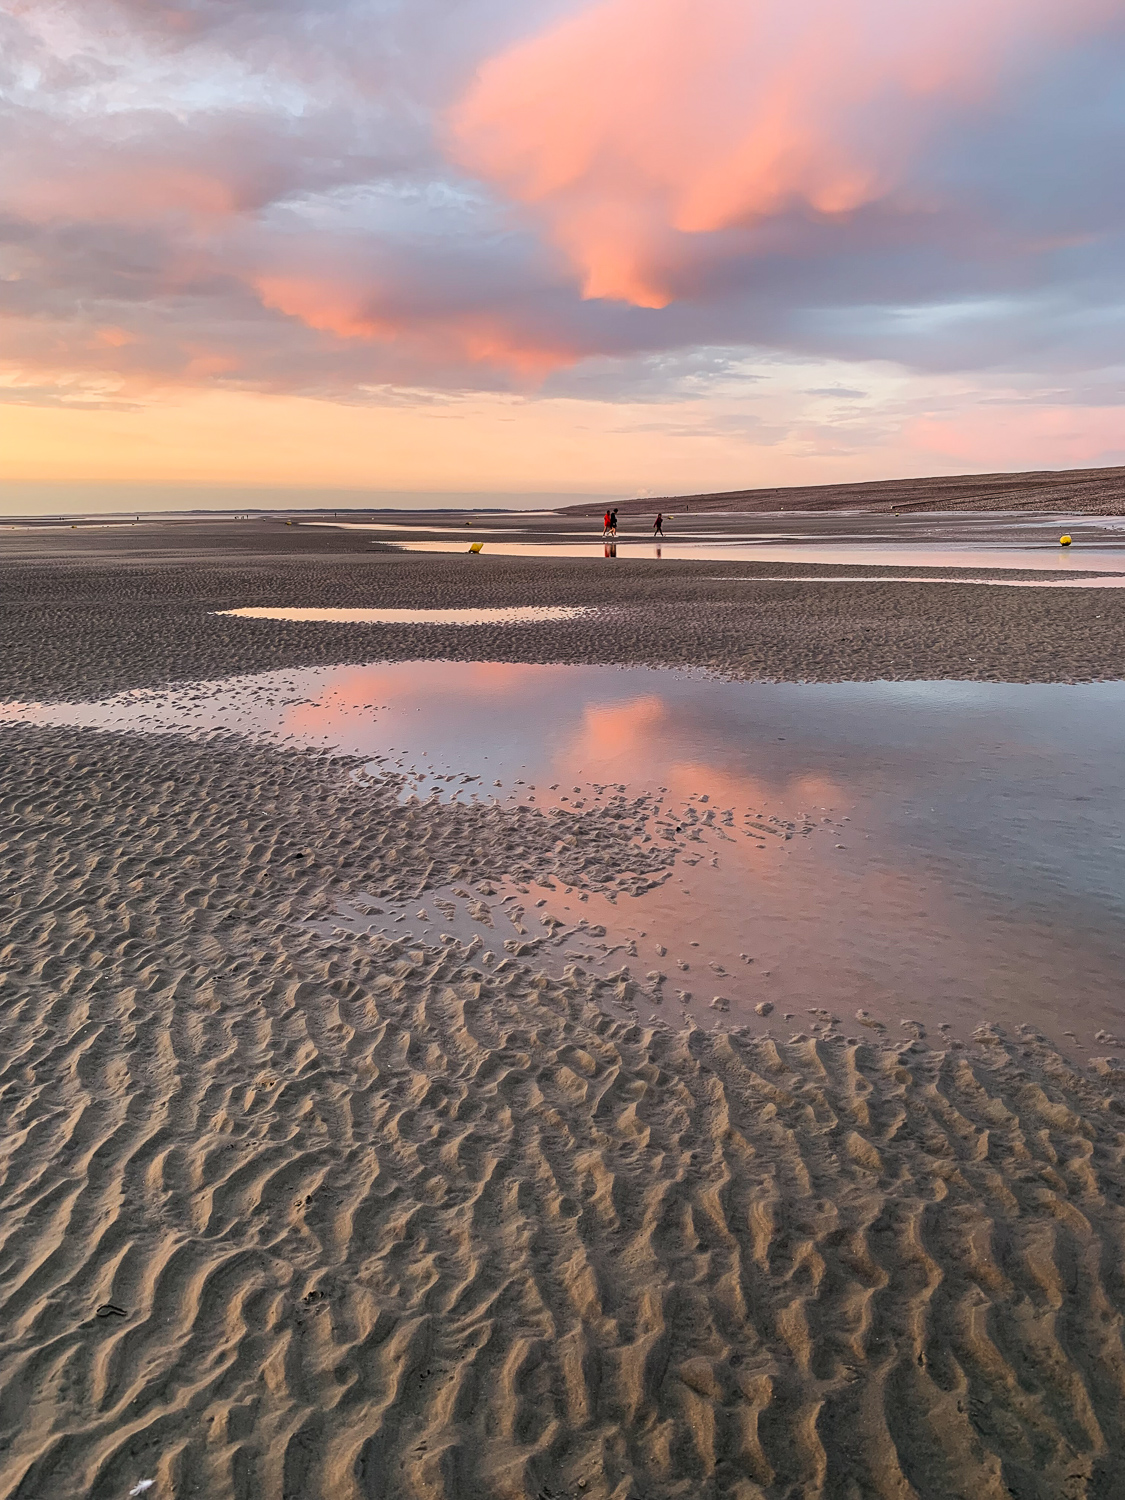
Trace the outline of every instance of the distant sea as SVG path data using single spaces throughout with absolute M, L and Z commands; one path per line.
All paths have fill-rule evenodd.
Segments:
M 626 495 L 585 492 L 424 491 L 267 486 L 71 483 L 0 481 L 0 517 L 69 516 L 165 512 L 180 514 L 299 510 L 341 511 L 467 509 L 552 510 L 565 505 L 586 502 L 621 502 Z

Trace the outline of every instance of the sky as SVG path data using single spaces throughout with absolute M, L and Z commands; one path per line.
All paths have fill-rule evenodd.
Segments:
M 648 495 L 917 475 L 1125 463 L 1125 0 L 352 0 L 0 0 L 0 509 L 119 508 L 144 501 L 245 504 L 250 493 L 331 504 L 331 497 L 474 495 L 503 504 L 525 496 Z

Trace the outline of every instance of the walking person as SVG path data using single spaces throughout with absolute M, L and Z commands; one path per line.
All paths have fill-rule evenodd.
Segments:
M 609 533 L 612 520 L 610 509 L 607 509 L 603 518 L 603 538 Z
M 662 528 L 663 518 L 662 513 L 658 512 L 654 521 L 653 532 L 653 537 L 659 536 L 663 537 L 664 533 Z
M 610 533 L 615 538 L 617 534 L 617 510 L 615 506 L 610 512 L 609 525 Z

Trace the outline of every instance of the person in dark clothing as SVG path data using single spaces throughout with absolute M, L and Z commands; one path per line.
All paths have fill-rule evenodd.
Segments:
M 617 534 L 617 509 L 613 508 L 610 513 L 610 532 L 615 538 Z
M 657 513 L 654 523 L 653 532 L 653 536 L 663 536 L 663 531 L 662 527 L 663 519 L 662 513 Z

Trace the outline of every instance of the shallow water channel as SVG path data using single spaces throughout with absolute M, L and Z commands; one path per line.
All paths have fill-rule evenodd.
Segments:
M 484 541 L 483 552 L 494 557 L 603 558 L 610 561 L 647 560 L 776 563 L 881 567 L 1035 570 L 1066 578 L 1068 574 L 1085 570 L 1099 571 L 1110 577 L 1125 564 L 1125 552 L 1104 547 L 1089 547 L 1073 552 L 1055 544 L 1024 548 L 870 545 L 854 542 L 831 545 L 795 544 L 744 539 L 689 541 L 677 539 L 654 540 L 636 536 L 623 536 L 608 541 L 598 537 L 580 542 Z M 396 539 L 394 545 L 407 552 L 446 553 L 468 551 L 467 547 L 444 541 Z
M 544 513 L 465 518 L 455 522 L 401 515 L 394 521 L 310 523 L 372 534 L 372 541 L 418 552 L 464 552 L 472 542 L 481 546 L 486 557 L 602 558 L 617 562 L 648 560 L 819 564 L 947 569 L 1036 570 L 1040 586 L 1053 574 L 1062 579 L 1075 572 L 1120 573 L 1125 566 L 1125 518 L 1015 512 L 973 512 L 889 514 L 789 511 L 782 513 L 666 513 L 663 537 L 652 536 L 652 516 L 623 516 L 616 536 L 603 536 L 599 518 Z M 1062 535 L 1072 536 L 1073 546 L 1060 546 Z
M 983 1020 L 1036 1026 L 1064 1045 L 1105 1053 L 1121 1027 L 1125 958 L 1125 684 L 1015 685 L 946 682 L 814 684 L 729 683 L 640 668 L 423 661 L 295 670 L 118 696 L 96 704 L 0 705 L 0 720 L 193 734 L 230 731 L 369 757 L 369 770 L 402 775 L 401 797 L 487 799 L 585 811 L 623 793 L 647 799 L 651 838 L 674 826 L 680 852 L 665 884 L 638 897 L 505 885 L 489 895 L 490 923 L 471 916 L 479 893 L 451 887 L 404 908 L 373 898 L 339 911 L 340 926 L 479 937 L 500 956 L 519 929 L 541 940 L 533 962 L 560 970 L 569 962 L 632 976 L 631 1006 L 642 1015 L 807 1032 L 835 1015 L 849 1031 L 876 1020 L 894 1028 L 905 1018 L 964 1034 Z M 773 1005 L 768 1023 L 754 1008 Z

